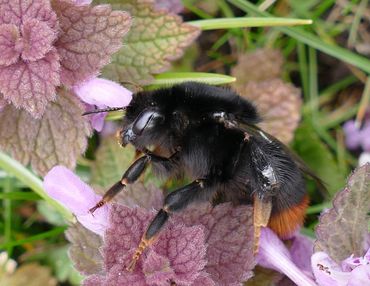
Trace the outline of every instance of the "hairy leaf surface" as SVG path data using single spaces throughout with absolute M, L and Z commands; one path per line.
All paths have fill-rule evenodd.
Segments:
M 163 72 L 169 68 L 170 62 L 180 57 L 183 53 L 184 48 L 191 44 L 194 39 L 199 35 L 199 28 L 183 23 L 180 17 L 174 14 L 170 14 L 163 10 L 156 10 L 154 7 L 154 1 L 150 0 L 109 0 L 107 1 L 99 0 L 93 2 L 111 4 L 114 8 L 129 12 L 133 18 L 133 24 L 128 34 L 124 39 L 125 45 L 112 57 L 112 63 L 107 66 L 103 69 L 104 76 L 113 80 L 121 82 L 126 82 L 130 81 L 142 84 L 147 84 L 153 79 L 152 74 Z
M 103 259 L 99 249 L 102 244 L 102 238 L 98 235 L 83 227 L 80 223 L 76 223 L 68 228 L 66 232 L 66 237 L 71 243 L 69 254 L 73 262 L 76 269 L 81 273 L 85 275 L 97 274 L 103 272 Z
M 316 229 L 317 240 L 315 246 L 316 251 L 323 251 L 329 254 L 330 257 L 339 263 L 344 259 L 348 257 L 352 254 L 355 256 L 364 256 L 364 249 L 368 235 L 368 226 L 370 207 L 370 164 L 367 164 L 355 170 L 353 174 L 349 177 L 348 182 L 346 187 L 336 195 L 333 201 L 333 207 L 320 216 L 319 224 Z
M 49 103 L 49 106 L 41 119 L 35 119 L 27 112 L 23 110 L 19 110 L 8 104 L 0 113 L 0 148 L 5 151 L 10 153 L 13 157 L 24 165 L 31 164 L 32 168 L 39 174 L 44 175 L 49 169 L 58 164 L 66 166 L 70 168 L 74 168 L 78 156 L 85 151 L 87 143 L 87 136 L 90 135 L 90 128 L 87 118 L 81 116 L 84 110 L 81 104 L 74 95 L 65 90 L 59 90 L 58 98 L 56 102 Z

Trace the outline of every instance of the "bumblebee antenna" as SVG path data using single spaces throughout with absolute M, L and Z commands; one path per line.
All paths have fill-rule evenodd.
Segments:
M 97 109 L 89 111 L 83 113 L 82 116 L 83 116 L 91 114 L 106 112 L 108 112 L 120 110 L 124 110 L 127 108 L 125 107 L 115 107 L 111 108 Z

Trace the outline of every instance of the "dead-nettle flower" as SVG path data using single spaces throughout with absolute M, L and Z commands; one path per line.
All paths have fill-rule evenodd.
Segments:
M 88 211 L 99 199 L 92 189 L 69 170 L 61 166 L 56 166 L 46 176 L 44 180 L 44 187 L 49 195 L 71 210 L 85 227 L 104 237 L 103 249 L 104 268 L 100 272 L 85 278 L 84 285 L 169 285 L 172 280 L 179 285 L 239 285 L 251 277 L 254 266 L 253 245 L 253 235 L 252 208 L 247 206 L 233 207 L 229 204 L 224 204 L 214 207 L 209 204 L 191 207 L 179 214 L 172 217 L 156 242 L 142 255 L 133 272 L 128 272 L 125 268 L 128 264 L 148 224 L 155 213 L 153 209 L 149 210 L 139 207 L 129 207 L 118 204 L 108 205 L 96 211 L 93 217 Z M 148 201 L 158 201 L 158 194 L 152 194 L 156 198 Z M 161 202 L 163 199 L 161 191 L 158 189 Z
M 369 285 L 370 277 L 370 248 L 363 257 L 354 257 L 353 255 L 346 259 L 342 261 L 341 265 L 339 265 L 334 261 L 324 252 L 318 252 L 313 255 L 311 260 L 313 272 L 315 276 L 317 283 L 321 286 L 362 286 Z
M 298 234 L 295 237 L 290 252 L 273 231 L 268 228 L 263 228 L 261 231 L 260 245 L 257 260 L 258 264 L 266 268 L 270 268 L 278 271 L 284 274 L 292 280 L 297 286 L 316 286 L 316 284 L 313 280 L 310 264 L 310 259 L 313 249 L 313 243 L 307 238 Z
M 128 105 L 132 98 L 132 92 L 124 88 L 120 85 L 112 81 L 105 79 L 95 77 L 85 81 L 81 84 L 74 86 L 73 91 L 78 95 L 80 99 L 86 103 L 86 111 L 90 111 L 97 108 L 116 107 L 123 107 Z M 92 126 L 94 129 L 100 132 L 103 128 L 104 120 L 107 113 L 100 113 L 89 115 Z
M 131 19 L 127 12 L 119 11 L 112 11 L 109 5 L 89 6 L 90 1 L 54 0 L 11 0 L 0 0 L 0 93 L 7 102 L 28 111 L 36 118 L 41 118 L 49 101 L 55 100 L 58 86 L 71 88 L 97 76 L 101 68 L 108 63 L 112 54 L 120 49 L 122 45 L 122 39 L 130 27 Z M 124 91 L 123 96 L 128 91 Z

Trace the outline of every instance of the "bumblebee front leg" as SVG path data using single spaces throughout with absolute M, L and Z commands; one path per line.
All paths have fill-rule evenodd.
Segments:
M 203 190 L 205 186 L 206 180 L 199 179 L 181 188 L 174 191 L 166 196 L 163 208 L 161 209 L 150 223 L 135 252 L 130 263 L 126 269 L 129 271 L 133 271 L 137 262 L 144 250 L 154 242 L 163 227 L 167 221 L 169 217 L 173 212 L 177 212 L 183 209 L 193 202 L 200 198 L 200 194 Z
M 108 202 L 117 194 L 124 189 L 127 185 L 135 182 L 140 176 L 143 173 L 149 162 L 156 162 L 166 164 L 170 163 L 171 159 L 173 159 L 174 155 L 168 158 L 161 157 L 153 154 L 148 151 L 146 151 L 145 155 L 136 160 L 126 171 L 123 175 L 121 180 L 116 183 L 104 194 L 102 199 L 93 207 L 88 212 L 93 213 L 97 209 L 101 207 Z

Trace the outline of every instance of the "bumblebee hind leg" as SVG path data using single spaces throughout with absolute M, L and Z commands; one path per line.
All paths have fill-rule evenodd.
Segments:
M 165 199 L 163 208 L 159 211 L 149 225 L 139 244 L 139 245 L 133 255 L 132 259 L 130 263 L 126 268 L 129 271 L 133 271 L 135 267 L 136 263 L 139 259 L 144 250 L 152 244 L 156 239 L 161 230 L 167 221 L 169 217 L 173 212 L 177 212 L 183 209 L 191 203 L 199 199 L 201 193 L 204 189 L 207 180 L 199 179 L 181 188 L 174 191 L 167 195 Z

